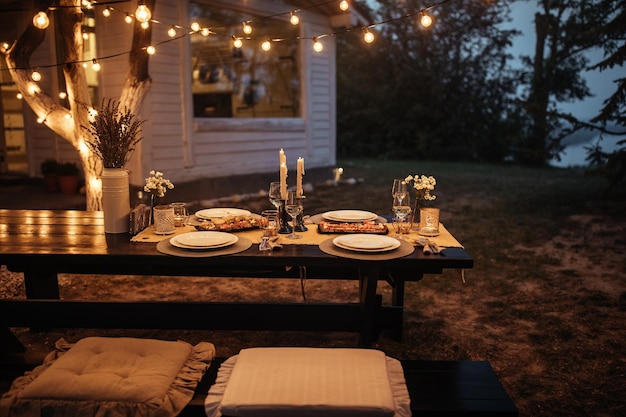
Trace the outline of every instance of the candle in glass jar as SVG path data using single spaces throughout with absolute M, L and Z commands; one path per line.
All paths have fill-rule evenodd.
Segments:
M 304 159 L 300 156 L 297 161 L 297 168 L 296 189 L 296 195 L 300 198 L 303 194 L 302 181 L 302 177 L 304 174 Z
M 287 196 L 287 180 L 286 182 L 287 174 L 287 168 L 286 163 L 281 163 L 280 166 L 280 189 L 281 199 L 286 200 Z

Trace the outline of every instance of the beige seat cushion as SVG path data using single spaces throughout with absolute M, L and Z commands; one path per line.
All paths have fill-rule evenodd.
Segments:
M 10 390 L 0 400 L 0 415 L 13 417 L 40 416 L 44 415 L 52 417 L 95 416 L 101 417 L 144 416 L 174 417 L 190 402 L 199 381 L 215 356 L 215 347 L 210 343 L 202 342 L 195 346 L 179 341 L 165 341 L 148 339 L 87 337 L 72 345 L 62 339 L 57 342 L 57 350 L 48 355 L 43 364 L 30 373 L 15 380 Z
M 309 417 L 315 416 L 334 417 L 385 417 L 410 415 L 410 401 L 406 387 L 401 366 L 398 361 L 386 357 L 382 351 L 365 349 L 327 348 L 254 348 L 241 350 L 239 354 L 227 360 L 220 368 L 216 382 L 211 388 L 205 402 L 205 411 L 209 417 L 217 417 L 221 415 L 237 417 L 284 417 L 288 416 Z

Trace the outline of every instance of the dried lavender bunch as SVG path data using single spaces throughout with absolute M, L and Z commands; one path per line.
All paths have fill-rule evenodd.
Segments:
M 146 120 L 139 120 L 133 115 L 129 109 L 120 110 L 120 103 L 114 100 L 109 99 L 106 104 L 104 100 L 93 121 L 90 121 L 89 126 L 80 126 L 84 129 L 89 132 L 92 137 L 92 141 L 86 141 L 87 147 L 97 156 L 101 159 L 105 168 L 123 168 L 129 160 L 131 152 L 135 149 L 138 142 L 140 142 L 143 138 L 139 136 L 141 126 Z

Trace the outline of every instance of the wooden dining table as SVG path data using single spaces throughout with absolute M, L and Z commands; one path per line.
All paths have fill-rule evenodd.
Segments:
M 156 242 L 133 242 L 129 233 L 109 234 L 104 232 L 103 212 L 96 211 L 64 210 L 16 210 L 0 209 L 0 263 L 11 271 L 23 273 L 26 298 L 0 298 L 0 349 L 15 349 L 20 346 L 10 331 L 10 327 L 64 328 L 258 330 L 349 331 L 358 333 L 360 346 L 369 347 L 382 329 L 388 329 L 400 336 L 402 331 L 405 282 L 421 280 L 424 274 L 440 274 L 446 269 L 466 270 L 473 267 L 473 258 L 462 248 L 448 248 L 437 254 L 424 254 L 420 247 L 407 256 L 386 260 L 345 257 L 327 253 L 314 244 L 289 244 L 288 239 L 283 239 L 282 250 L 259 251 L 257 242 L 241 252 L 218 256 L 196 257 L 173 256 L 158 250 Z M 152 301 L 60 300 L 58 275 L 62 273 L 100 275 L 122 275 L 187 277 L 271 278 L 345 280 L 357 280 L 359 284 L 359 301 L 351 303 L 325 302 L 246 302 L 244 293 L 242 302 L 160 301 L 157 293 Z M 379 281 L 392 287 L 391 302 L 385 305 L 377 291 Z

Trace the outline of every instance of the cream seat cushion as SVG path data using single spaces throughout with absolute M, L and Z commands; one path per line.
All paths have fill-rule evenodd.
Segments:
M 254 348 L 242 350 L 236 355 L 228 359 L 220 368 L 216 382 L 211 388 L 205 402 L 205 410 L 208 417 L 228 416 L 237 417 L 284 417 L 288 416 L 309 417 L 317 416 L 332 417 L 375 417 L 410 416 L 410 401 L 400 363 L 377 350 L 341 348 Z
M 15 380 L 11 388 L 0 400 L 0 416 L 15 417 L 39 416 L 88 417 L 148 416 L 163 417 L 172 417 L 178 414 L 189 402 L 193 396 L 195 388 L 215 356 L 215 348 L 211 343 L 203 342 L 195 346 L 179 341 L 165 341 L 149 339 L 88 337 L 72 345 L 62 339 L 57 342 L 57 350 L 48 355 L 43 365 Z

